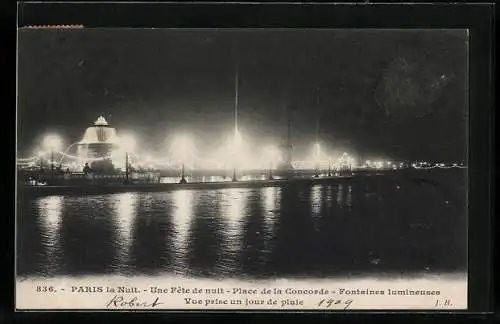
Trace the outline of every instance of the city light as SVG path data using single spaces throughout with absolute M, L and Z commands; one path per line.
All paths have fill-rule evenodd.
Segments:
M 251 167 L 253 161 L 249 155 L 246 143 L 245 143 L 239 130 L 235 130 L 232 136 L 228 138 L 226 146 L 226 155 L 230 157 L 230 166 L 234 168 L 246 168 Z
M 181 160 L 181 178 L 180 183 L 186 183 L 185 174 L 185 164 L 186 162 L 194 159 L 194 155 L 195 151 L 193 141 L 186 135 L 178 135 L 172 143 L 171 150 L 172 154 L 177 157 Z
M 56 164 L 60 167 L 75 169 L 86 163 L 111 159 L 115 168 L 126 170 L 127 166 L 133 165 L 150 169 L 159 169 L 163 168 L 173 170 L 183 168 L 185 163 L 191 170 L 222 170 L 243 171 L 276 169 L 282 159 L 281 152 L 276 144 L 268 145 L 262 148 L 250 149 L 250 144 L 257 144 L 246 142 L 239 130 L 235 129 L 220 148 L 209 152 L 213 156 L 205 156 L 199 155 L 191 137 L 185 134 L 178 135 L 172 142 L 168 156 L 163 156 L 159 158 L 146 151 L 136 152 L 136 139 L 130 134 L 121 135 L 117 146 L 110 152 L 111 156 L 88 156 L 84 158 L 66 153 L 70 149 L 61 150 L 63 140 L 55 134 L 50 134 L 45 137 L 42 144 L 31 157 L 22 158 L 18 156 L 17 163 L 20 168 L 27 167 L 37 167 L 42 168 L 45 161 L 53 168 Z M 307 159 L 291 161 L 293 169 L 308 170 L 313 171 L 319 175 L 321 170 L 328 170 L 328 174 L 341 170 L 349 170 L 363 168 L 381 170 L 390 170 L 403 169 L 408 167 L 416 169 L 453 168 L 468 168 L 462 163 L 456 162 L 452 163 L 416 161 L 410 163 L 380 158 L 367 159 L 358 166 L 355 158 L 345 151 L 339 157 L 333 152 L 329 152 L 318 141 L 312 144 L 312 154 Z
M 319 162 L 321 154 L 321 148 L 319 143 L 315 143 L 314 146 L 313 156 L 313 160 L 316 162 Z
M 119 144 L 121 149 L 126 152 L 130 153 L 134 152 L 136 145 L 136 141 L 134 137 L 130 134 L 126 134 L 121 136 L 120 137 Z
M 57 135 L 51 134 L 52 135 L 48 135 L 44 138 L 43 145 L 44 147 L 52 151 L 56 151 L 61 149 L 62 143 L 61 139 Z
M 194 159 L 195 148 L 193 142 L 189 136 L 185 135 L 178 135 L 174 140 L 171 145 L 171 153 L 182 162 L 184 163 L 190 160 Z
M 270 145 L 264 148 L 264 155 L 266 163 L 272 168 L 275 168 L 280 160 L 280 151 L 274 146 Z

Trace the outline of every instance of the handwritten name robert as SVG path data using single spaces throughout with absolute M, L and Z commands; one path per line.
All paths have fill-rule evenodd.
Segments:
M 165 303 L 160 302 L 158 297 L 153 301 L 146 301 L 140 300 L 136 297 L 128 298 L 122 297 L 124 296 L 115 295 L 106 305 L 107 308 L 121 307 L 140 308 L 154 308 L 160 305 L 162 305 Z

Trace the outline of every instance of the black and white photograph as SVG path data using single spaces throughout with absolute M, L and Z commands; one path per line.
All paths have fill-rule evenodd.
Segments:
M 23 299 L 32 308 L 87 308 L 151 308 L 254 308 L 307 309 L 320 307 L 360 309 L 430 307 L 467 308 L 468 76 L 468 29 L 147 28 L 73 28 L 18 28 L 17 104 L 16 281 L 37 283 L 18 290 L 17 300 Z M 193 297 L 193 286 L 203 291 L 199 298 Z M 268 286 L 274 297 L 261 295 Z M 454 282 L 447 291 L 439 285 Z M 66 297 L 49 297 L 60 292 Z

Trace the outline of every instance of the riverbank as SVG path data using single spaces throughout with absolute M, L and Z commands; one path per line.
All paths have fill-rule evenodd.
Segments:
M 464 178 L 467 174 L 462 170 L 459 169 L 455 170 L 405 170 L 389 172 L 371 173 L 356 173 L 352 175 L 344 176 L 320 177 L 298 177 L 290 179 L 264 180 L 250 180 L 214 182 L 193 182 L 184 184 L 174 183 L 147 183 L 125 184 L 118 183 L 108 184 L 53 185 L 34 186 L 32 185 L 19 185 L 19 195 L 26 196 L 67 195 L 92 195 L 116 193 L 131 192 L 160 192 L 178 190 L 192 190 L 207 189 L 209 190 L 231 188 L 250 188 L 277 187 L 293 185 L 310 186 L 317 184 L 336 184 L 341 182 L 360 183 L 369 184 L 373 182 L 384 185 L 391 184 L 395 185 L 406 183 L 425 183 L 435 186 L 440 186 L 444 183 L 448 184 L 455 183 L 461 188 L 465 183 Z
M 322 183 L 335 183 L 340 181 L 344 181 L 354 178 L 351 176 L 339 176 L 335 177 L 311 178 L 299 178 L 287 180 L 283 179 L 277 180 L 265 180 L 212 182 L 196 182 L 183 184 L 175 183 L 132 184 L 85 185 L 66 185 L 52 186 L 48 185 L 42 186 L 36 186 L 24 185 L 20 187 L 20 193 L 24 195 L 34 196 L 68 194 L 81 194 L 85 195 L 94 194 L 102 194 L 132 192 L 158 192 L 178 190 L 220 189 L 229 188 L 248 188 L 277 187 L 289 184 L 307 184 L 312 185 Z

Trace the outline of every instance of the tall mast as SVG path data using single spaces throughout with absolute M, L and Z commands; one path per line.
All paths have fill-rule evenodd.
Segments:
M 315 170 L 315 177 L 319 177 L 319 163 L 320 154 L 319 133 L 319 128 L 320 122 L 319 117 L 320 119 L 319 99 L 319 87 L 317 87 L 316 90 L 316 136 L 315 151 L 314 153 L 316 161 Z
M 285 104 L 286 109 L 287 121 L 287 146 L 290 146 L 291 144 L 291 120 L 290 113 L 288 105 Z
M 320 142 L 319 141 L 319 135 L 320 122 L 320 118 L 319 99 L 319 88 L 316 88 L 316 143 Z
M 291 132 L 291 116 L 290 109 L 289 105 L 288 105 L 285 100 L 286 113 L 287 117 L 287 139 L 285 148 L 286 150 L 286 169 L 291 171 L 292 167 L 292 153 Z
M 235 129 L 235 133 L 239 132 L 238 131 L 238 100 L 239 92 L 238 94 L 239 80 L 239 66 L 237 63 L 236 67 L 235 80 L 235 108 L 234 115 Z
M 239 77 L 239 67 L 237 62 L 236 66 L 235 81 L 235 95 L 234 120 L 235 124 L 234 135 L 234 141 L 233 145 L 235 150 L 237 145 L 239 136 L 238 125 L 238 95 Z M 233 167 L 233 169 L 232 182 L 237 181 L 236 168 L 236 163 Z M 236 151 L 233 152 L 236 154 Z

